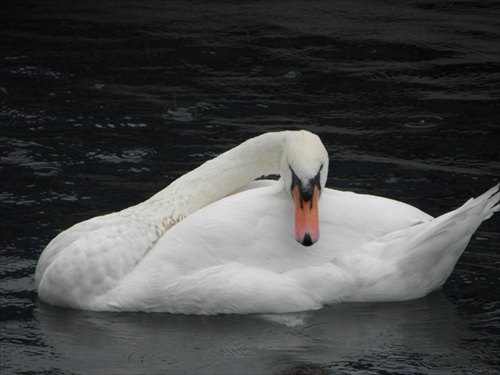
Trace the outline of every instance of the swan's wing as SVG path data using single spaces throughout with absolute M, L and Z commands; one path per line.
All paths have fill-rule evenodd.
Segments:
M 366 243 L 359 249 L 358 256 L 349 256 L 345 254 L 335 259 L 335 263 L 357 279 L 358 288 L 343 300 L 368 301 L 375 301 L 406 300 L 419 298 L 440 287 L 450 275 L 456 263 L 469 242 L 471 237 L 482 222 L 500 210 L 498 203 L 500 194 L 498 185 L 477 198 L 471 199 L 459 208 L 432 219 L 399 230 L 395 230 Z
M 106 292 L 118 284 L 124 276 L 130 273 L 155 241 L 157 234 L 154 228 L 140 218 L 125 211 L 97 217 L 77 224 L 61 233 L 51 241 L 43 252 L 38 262 L 35 274 L 35 281 L 39 294 L 44 301 L 58 305 L 79 308 L 90 308 L 91 304 L 88 299 Z
M 186 272 L 236 261 L 249 266 L 256 266 L 279 272 L 284 272 L 298 267 L 322 265 L 340 254 L 358 251 L 362 245 L 388 233 L 430 220 L 430 216 L 411 206 L 398 202 L 378 197 L 341 192 L 327 189 L 323 192 L 320 213 L 321 239 L 308 250 L 294 239 L 294 226 L 293 205 L 290 197 L 283 189 L 281 182 L 276 182 L 267 187 L 248 190 L 221 200 L 196 212 L 179 223 L 162 236 L 141 263 L 168 264 L 177 264 L 182 272 Z
M 279 181 L 267 187 L 252 189 L 230 196 L 194 213 L 169 230 L 116 290 L 101 301 L 113 301 L 114 305 L 108 304 L 106 308 L 188 312 L 195 313 L 271 311 L 296 311 L 318 307 L 323 302 L 334 302 L 336 298 L 350 292 L 357 275 L 350 275 L 335 260 L 344 255 L 355 256 L 363 249 L 363 244 L 392 230 L 412 225 L 430 217 L 415 208 L 401 203 L 380 198 L 325 190 L 323 194 L 322 225 L 322 236 L 319 242 L 306 249 L 294 239 L 293 203 Z M 378 221 L 381 211 L 387 216 Z
M 377 196 L 353 193 L 330 189 L 325 189 L 321 197 L 320 214 L 322 227 L 328 230 L 333 230 L 338 233 L 345 232 L 347 236 L 354 237 L 362 237 L 364 241 L 369 241 L 391 232 L 416 225 L 417 224 L 431 220 L 431 216 L 412 206 L 401 202 Z

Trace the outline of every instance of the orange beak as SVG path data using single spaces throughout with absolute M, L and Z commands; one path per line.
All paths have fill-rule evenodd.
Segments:
M 318 204 L 320 189 L 316 186 L 313 187 L 313 193 L 311 199 L 307 201 L 304 201 L 301 196 L 299 187 L 297 184 L 292 190 L 292 194 L 295 204 L 295 237 L 298 242 L 305 246 L 310 246 L 319 240 L 320 233 L 319 228 Z

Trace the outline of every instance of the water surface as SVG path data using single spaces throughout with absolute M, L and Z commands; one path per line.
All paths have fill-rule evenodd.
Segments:
M 8 1 L 2 7 L 0 27 L 1 221 L 1 373 L 181 373 L 185 374 L 314 373 L 377 373 L 486 374 L 500 372 L 499 215 L 481 225 L 444 288 L 420 300 L 398 303 L 333 305 L 317 311 L 279 316 L 230 316 L 198 317 L 163 314 L 121 314 L 81 312 L 57 308 L 38 302 L 34 285 L 34 272 L 39 255 L 50 239 L 73 223 L 139 203 L 197 165 L 252 136 L 268 131 L 304 128 L 319 133 L 331 156 L 329 187 L 385 196 L 407 202 L 435 216 L 451 210 L 497 183 L 500 176 L 498 90 L 499 5 L 494 2 L 457 2 L 285 1 L 236 3 L 193 1 L 102 1 L 98 2 Z

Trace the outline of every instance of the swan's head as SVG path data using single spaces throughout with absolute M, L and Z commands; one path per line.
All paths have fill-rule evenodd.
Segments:
M 310 246 L 319 240 L 320 231 L 319 228 L 319 216 L 318 207 L 320 195 L 322 190 L 325 186 L 328 173 L 328 167 L 329 161 L 327 152 L 319 137 L 316 135 L 306 131 L 292 132 L 283 156 L 281 169 L 282 171 L 281 175 L 285 184 L 285 188 L 288 192 L 293 200 L 295 205 L 295 237 L 298 242 L 305 246 Z

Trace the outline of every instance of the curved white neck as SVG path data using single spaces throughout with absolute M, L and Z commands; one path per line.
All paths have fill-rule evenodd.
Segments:
M 146 201 L 129 209 L 136 210 L 141 210 L 147 207 L 148 219 L 153 221 L 157 227 L 161 226 L 162 230 L 167 230 L 172 226 L 194 212 L 210 204 L 231 194 L 245 186 L 250 182 L 264 175 L 275 174 L 280 174 L 280 168 L 284 149 L 291 132 L 280 132 L 278 133 L 268 133 L 251 139 L 207 162 L 176 180 L 167 187 Z

